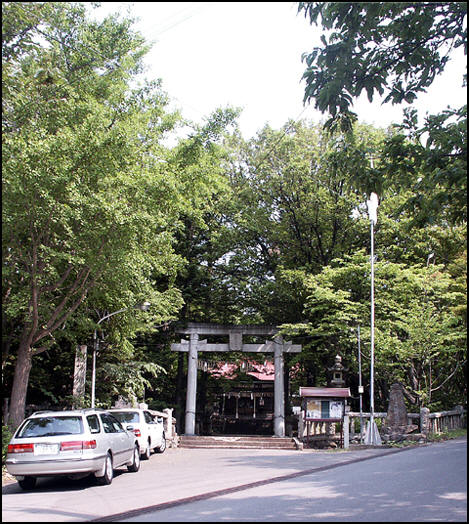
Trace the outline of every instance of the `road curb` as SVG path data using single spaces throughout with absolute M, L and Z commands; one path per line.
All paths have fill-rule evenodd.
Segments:
M 351 459 L 346 461 L 313 468 L 249 483 L 192 496 L 161 503 L 93 519 L 89 522 L 110 522 L 138 516 L 151 512 L 170 508 L 233 493 L 253 488 L 273 483 L 287 480 L 310 474 L 328 470 L 393 454 L 409 450 L 415 448 L 412 446 L 395 449 L 390 449 L 370 456 Z

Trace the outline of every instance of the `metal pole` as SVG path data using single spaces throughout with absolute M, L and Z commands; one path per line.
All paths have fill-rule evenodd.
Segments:
M 91 408 L 95 408 L 95 392 L 96 372 L 96 365 L 97 343 L 98 345 L 97 338 L 97 332 L 95 328 L 93 339 L 93 345 L 92 368 L 92 373 L 91 396 Z
M 96 358 L 98 351 L 99 343 L 97 335 L 97 330 L 95 328 L 93 338 L 93 347 L 92 370 L 91 399 L 91 407 L 94 408 L 95 406 L 95 394 L 96 372 Z M 98 326 L 102 321 L 107 319 L 116 314 L 132 309 L 131 307 L 127 307 L 116 311 L 106 315 L 100 319 L 97 323 Z M 144 311 L 148 310 L 151 304 L 149 302 L 145 302 L 132 307 L 134 309 L 138 309 Z
M 371 356 L 370 379 L 370 420 L 371 432 L 373 432 L 374 424 L 374 231 L 373 222 L 371 219 L 371 289 Z
M 374 247 L 373 220 L 371 220 L 371 348 L 370 361 L 371 359 L 370 368 L 370 419 L 365 438 L 365 444 L 378 446 L 381 445 L 381 439 L 376 425 L 374 419 Z
M 369 201 L 367 202 L 370 221 L 371 241 L 371 324 L 371 346 L 370 357 L 371 361 L 370 366 L 370 419 L 365 438 L 365 444 L 378 445 L 382 443 L 374 421 L 374 225 L 377 220 L 377 208 L 379 203 L 377 193 L 371 193 Z
M 363 399 L 362 397 L 363 393 L 362 394 L 363 388 L 362 383 L 361 360 L 360 336 L 360 327 L 358 324 L 357 328 L 358 348 L 358 353 L 359 375 L 359 396 L 360 418 L 360 444 L 363 440 L 363 407 L 362 403 Z

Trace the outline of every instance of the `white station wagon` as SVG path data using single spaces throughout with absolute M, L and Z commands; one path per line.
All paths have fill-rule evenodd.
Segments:
M 138 471 L 140 466 L 140 448 L 134 432 L 127 429 L 109 412 L 97 409 L 84 409 L 65 411 L 43 411 L 35 413 L 23 421 L 15 433 L 8 446 L 6 461 L 6 466 L 9 473 L 15 476 L 23 489 L 31 489 L 35 487 L 37 477 L 58 476 L 66 476 L 78 479 L 93 473 L 99 484 L 111 484 L 113 477 L 113 469 L 125 465 L 131 473 Z
M 151 454 L 152 449 L 157 453 L 163 453 L 166 448 L 166 440 L 164 431 L 163 418 L 154 416 L 147 409 L 133 408 L 113 408 L 108 410 L 113 415 L 127 428 L 132 429 L 138 440 L 142 457 L 144 459 L 149 459 Z

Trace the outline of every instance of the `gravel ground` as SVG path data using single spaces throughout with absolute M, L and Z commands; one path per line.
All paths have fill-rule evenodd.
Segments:
M 2 467 L 2 486 L 16 481 L 15 477 L 14 477 L 7 472 L 5 467 Z

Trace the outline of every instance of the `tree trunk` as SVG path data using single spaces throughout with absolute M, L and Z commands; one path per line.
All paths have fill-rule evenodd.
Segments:
M 32 353 L 31 349 L 27 343 L 22 342 L 19 346 L 15 369 L 11 394 L 10 404 L 9 419 L 8 424 L 11 429 L 16 429 L 23 420 L 25 416 L 26 397 L 27 393 L 30 372 L 32 365 Z
M 184 361 L 185 353 L 179 351 L 178 356 L 178 362 L 176 382 L 176 397 L 175 401 L 176 407 L 176 411 L 177 431 L 182 435 L 183 429 L 183 424 L 185 412 L 185 384 Z

